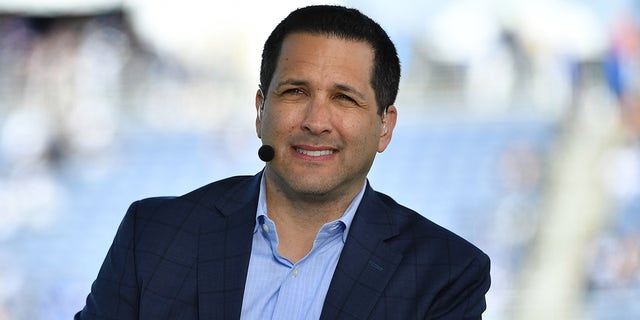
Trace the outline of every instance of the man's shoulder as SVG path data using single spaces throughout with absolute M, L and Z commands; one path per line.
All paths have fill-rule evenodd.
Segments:
M 194 201 L 199 201 L 203 199 L 207 199 L 211 200 L 211 197 L 215 198 L 224 197 L 224 196 L 236 194 L 237 190 L 235 189 L 244 189 L 244 186 L 254 180 L 257 176 L 243 175 L 236 176 L 233 176 L 212 182 L 204 186 L 200 187 L 181 196 L 178 198 Z
M 229 177 L 215 181 L 187 192 L 182 195 L 176 196 L 158 196 L 143 198 L 137 201 L 136 204 L 140 204 L 146 206 L 155 206 L 177 200 L 188 200 L 195 201 L 211 195 L 224 195 L 225 191 L 229 191 L 239 184 L 246 183 L 255 177 L 254 176 L 246 175 L 238 175 Z
M 179 196 L 162 196 L 145 198 L 134 202 L 131 206 L 130 211 L 135 210 L 137 216 L 152 215 L 156 217 L 163 216 L 162 212 L 170 213 L 173 216 L 179 215 L 180 212 L 191 211 L 195 208 L 202 208 L 215 209 L 217 203 L 219 203 L 240 198 L 244 194 L 251 195 L 252 193 L 250 186 L 256 176 L 243 175 L 241 176 L 234 176 L 215 181 Z
M 475 245 L 455 232 L 431 220 L 427 217 L 428 213 L 422 214 L 399 203 L 384 193 L 376 192 L 376 194 L 388 207 L 391 213 L 390 217 L 395 221 L 399 231 L 399 238 L 412 243 L 412 246 L 417 246 L 440 247 L 465 255 L 476 257 L 486 258 L 486 254 Z

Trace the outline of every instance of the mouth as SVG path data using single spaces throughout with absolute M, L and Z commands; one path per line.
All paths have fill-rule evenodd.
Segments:
M 335 149 L 320 148 L 298 147 L 294 147 L 294 150 L 299 154 L 309 157 L 320 157 L 327 156 L 331 155 L 335 153 Z

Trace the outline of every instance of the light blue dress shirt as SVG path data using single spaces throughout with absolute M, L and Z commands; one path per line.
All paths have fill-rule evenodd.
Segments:
M 353 200 L 340 219 L 325 224 L 319 231 L 310 252 L 295 264 L 280 255 L 277 250 L 278 244 L 278 238 L 275 224 L 268 216 L 265 189 L 265 181 L 263 175 L 260 187 L 259 198 L 256 215 L 256 227 L 254 231 L 252 249 L 242 306 L 241 319 L 253 320 L 258 319 L 285 319 L 289 320 L 304 319 L 319 319 L 325 298 L 352 221 L 358 206 L 364 194 L 366 183 Z

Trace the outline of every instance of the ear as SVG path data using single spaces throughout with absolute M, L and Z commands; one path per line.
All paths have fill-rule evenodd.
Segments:
M 389 144 L 391 140 L 393 131 L 395 127 L 397 119 L 397 110 L 395 106 L 391 105 L 387 109 L 381 116 L 382 125 L 381 132 L 379 139 L 378 147 L 377 152 L 383 152 Z
M 255 99 L 256 115 L 256 131 L 258 138 L 261 138 L 261 126 L 265 100 L 263 93 L 261 89 L 258 89 L 256 93 Z

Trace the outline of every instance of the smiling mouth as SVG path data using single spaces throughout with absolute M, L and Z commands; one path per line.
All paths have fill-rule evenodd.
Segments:
M 334 151 L 332 150 L 307 150 L 299 148 L 295 148 L 296 152 L 308 156 L 317 157 L 329 155 L 334 153 Z

